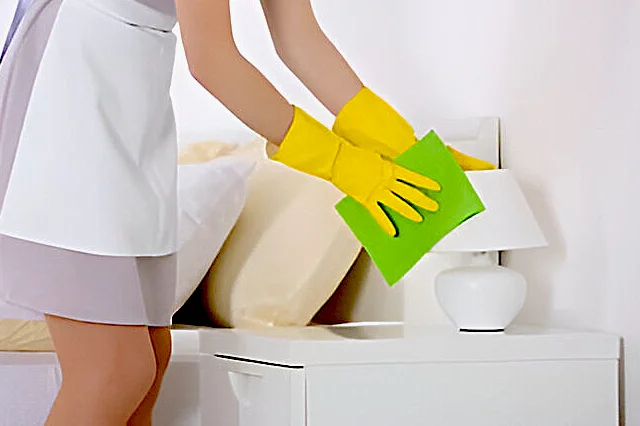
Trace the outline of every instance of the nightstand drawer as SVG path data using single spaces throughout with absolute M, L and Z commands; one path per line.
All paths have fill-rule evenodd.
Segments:
M 211 426 L 406 426 L 617 426 L 619 415 L 619 377 L 620 337 L 610 334 L 526 327 L 511 328 L 507 333 L 491 334 L 456 333 L 449 327 L 434 326 L 419 328 L 390 325 L 354 325 L 254 330 L 222 330 L 203 333 L 200 350 L 216 356 L 207 356 L 202 373 L 203 425 Z
M 305 426 L 305 382 L 303 369 L 262 364 L 249 361 L 241 361 L 213 356 L 204 356 L 201 363 L 201 404 L 203 423 L 209 426 Z
M 447 426 L 618 426 L 618 405 L 617 362 L 607 360 L 563 361 L 452 363 L 311 367 L 307 369 L 307 396 L 308 416 L 306 426 L 351 426 L 356 425 L 379 426 L 391 425 L 414 426 L 432 425 Z

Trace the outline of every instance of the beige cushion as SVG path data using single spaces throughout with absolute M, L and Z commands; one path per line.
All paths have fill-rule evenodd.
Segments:
M 263 149 L 260 161 L 249 182 L 248 194 L 244 209 L 203 283 L 204 303 L 212 320 L 221 326 L 250 327 L 271 325 L 292 326 L 306 325 L 337 288 L 360 252 L 361 246 L 335 210 L 334 205 L 344 196 L 328 183 L 300 173 L 278 163 L 267 160 Z
M 45 321 L 39 320 L 25 320 L 0 318 L 0 352 L 54 352 L 53 342 L 51 338 Z M 187 329 L 191 327 L 180 325 L 172 325 L 171 329 Z
M 10 319 L 0 319 L 0 351 L 23 351 L 46 352 L 53 351 L 53 346 L 45 321 Z

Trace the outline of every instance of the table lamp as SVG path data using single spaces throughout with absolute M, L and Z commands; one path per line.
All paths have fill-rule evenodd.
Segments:
M 493 264 L 490 252 L 547 246 L 546 241 L 512 173 L 506 169 L 498 170 L 467 172 L 468 177 L 485 206 L 486 210 L 465 222 L 442 239 L 431 251 L 439 253 L 469 253 L 467 265 L 441 271 L 435 278 L 436 297 L 441 308 L 461 332 L 503 332 L 522 309 L 526 294 L 526 280 L 521 274 L 511 269 Z

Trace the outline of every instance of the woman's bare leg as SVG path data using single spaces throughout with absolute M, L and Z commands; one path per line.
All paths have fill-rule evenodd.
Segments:
M 149 334 L 155 355 L 156 369 L 156 374 L 154 382 L 144 399 L 137 408 L 127 424 L 129 426 L 151 426 L 153 410 L 161 388 L 163 378 L 170 361 L 171 353 L 171 336 L 170 329 L 166 327 L 149 327 Z
M 125 326 L 88 323 L 47 315 L 46 320 L 62 371 L 62 385 L 44 426 L 124 426 L 151 387 L 156 375 L 155 358 L 147 326 Z

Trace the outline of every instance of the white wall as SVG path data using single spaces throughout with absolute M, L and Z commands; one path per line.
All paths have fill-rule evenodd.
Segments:
M 634 249 L 640 244 L 640 225 L 636 225 L 640 178 L 634 173 L 640 154 L 640 3 L 636 0 L 396 0 L 324 0 L 315 2 L 320 21 L 368 85 L 389 99 L 417 128 L 436 117 L 458 118 L 493 115 L 502 117 L 505 165 L 515 171 L 551 244 L 550 248 L 509 254 L 506 263 L 527 275 L 531 290 L 520 321 L 612 331 L 624 335 L 626 350 L 626 390 L 628 425 L 640 424 L 640 315 L 633 309 L 640 298 L 640 257 Z M 323 112 L 274 58 L 273 50 L 265 40 L 266 30 L 260 21 L 256 1 L 233 1 L 241 48 L 290 98 L 315 112 Z
M 181 43 L 178 36 L 179 48 L 174 73 L 174 80 L 172 93 L 178 125 L 179 141 L 182 144 L 195 141 L 216 138 L 240 142 L 253 139 L 255 135 L 203 89 L 190 77 L 185 57 L 180 49 Z M 332 117 L 329 113 L 286 68 L 281 62 L 275 59 L 275 50 L 269 38 L 268 30 L 264 21 L 259 1 L 247 0 L 231 1 L 235 36 L 241 52 L 267 76 L 274 85 L 283 92 L 290 102 L 302 105 L 320 120 L 329 123 Z
M 321 22 L 367 83 L 388 99 L 417 127 L 432 117 L 501 116 L 506 165 L 516 173 L 552 246 L 546 249 L 511 254 L 506 261 L 529 277 L 530 295 L 520 320 L 544 324 L 592 328 L 617 332 L 624 336 L 626 349 L 626 390 L 628 425 L 640 424 L 640 317 L 635 306 L 640 297 L 640 260 L 636 248 L 640 242 L 640 227 L 637 223 L 640 179 L 636 173 L 640 150 L 640 3 L 636 0 L 351 0 L 315 1 Z M 252 137 L 250 132 L 189 80 L 183 60 L 178 60 L 174 93 L 182 142 L 219 137 L 240 139 Z M 232 1 L 241 48 L 290 98 L 327 122 L 331 118 L 275 58 L 255 0 Z M 0 4 L 0 31 L 4 33 L 16 0 Z

